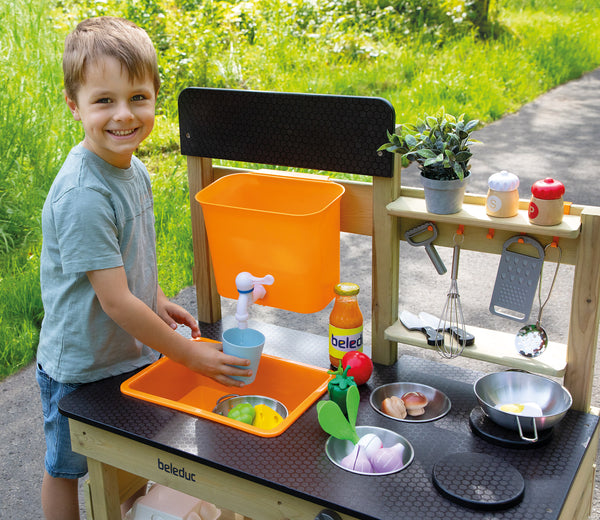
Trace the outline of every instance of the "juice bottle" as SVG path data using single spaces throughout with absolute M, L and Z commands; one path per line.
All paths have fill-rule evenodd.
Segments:
M 347 352 L 356 351 L 362 352 L 363 348 L 363 317 L 358 304 L 357 296 L 360 289 L 358 285 L 354 283 L 340 283 L 335 286 L 334 290 L 336 297 L 334 305 L 329 318 L 329 356 L 331 365 L 334 369 L 338 367 L 343 357 Z

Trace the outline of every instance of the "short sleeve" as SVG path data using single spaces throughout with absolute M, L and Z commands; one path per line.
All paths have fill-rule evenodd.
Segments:
M 123 266 L 123 261 L 119 246 L 115 210 L 111 202 L 110 196 L 98 190 L 87 187 L 76 187 L 67 191 L 57 200 L 53 202 L 52 208 L 63 273 L 67 274 Z

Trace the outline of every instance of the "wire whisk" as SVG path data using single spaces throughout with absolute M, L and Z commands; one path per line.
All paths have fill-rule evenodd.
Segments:
M 466 338 L 464 334 L 458 335 L 457 331 L 465 331 L 465 323 L 458 288 L 457 280 L 460 252 L 460 245 L 464 239 L 463 235 L 457 233 L 454 237 L 454 243 L 451 276 L 451 284 L 447 296 L 438 327 L 438 330 L 451 332 L 448 334 L 444 334 L 444 340 L 437 342 L 437 350 L 444 358 L 455 358 L 461 354 L 466 344 Z

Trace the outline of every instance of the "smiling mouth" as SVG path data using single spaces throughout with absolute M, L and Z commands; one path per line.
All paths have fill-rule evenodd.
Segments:
M 129 130 L 108 130 L 109 133 L 115 136 L 120 137 L 124 137 L 132 135 L 138 130 L 136 129 L 131 129 Z

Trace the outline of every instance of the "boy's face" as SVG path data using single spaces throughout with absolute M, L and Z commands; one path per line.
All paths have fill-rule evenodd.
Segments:
M 129 168 L 132 155 L 139 145 L 150 133 L 154 124 L 156 95 L 151 75 L 142 80 L 130 77 L 127 71 L 115 57 L 104 57 L 86 68 L 85 82 L 79 89 L 76 100 L 65 99 L 75 119 L 82 121 L 85 135 L 82 145 L 110 164 L 119 168 Z

